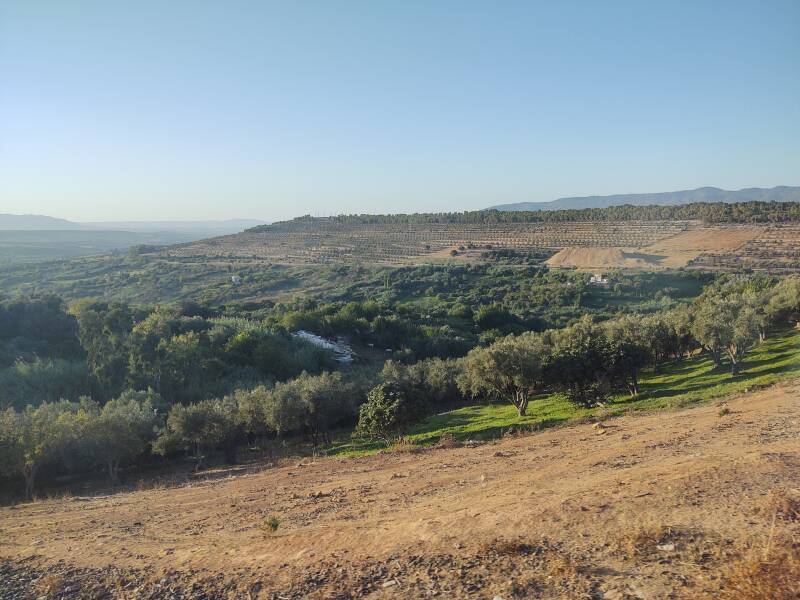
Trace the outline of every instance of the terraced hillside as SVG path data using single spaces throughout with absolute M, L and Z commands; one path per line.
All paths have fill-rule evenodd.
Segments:
M 691 222 L 636 221 L 603 226 L 590 222 L 566 223 L 513 223 L 493 225 L 479 225 L 409 223 L 405 225 L 345 223 L 324 219 L 316 219 L 300 224 L 293 222 L 279 223 L 259 231 L 248 231 L 241 234 L 216 238 L 170 248 L 167 252 L 170 256 L 257 257 L 287 263 L 361 261 L 383 264 L 405 264 L 450 256 L 449 252 L 461 248 L 462 256 L 492 248 L 508 248 L 520 250 L 557 250 L 570 246 L 593 247 L 618 246 L 641 248 L 684 232 L 694 226 Z
M 692 261 L 692 267 L 714 270 L 737 271 L 745 269 L 765 270 L 776 273 L 784 273 L 800 271 L 800 225 L 794 224 L 779 224 L 758 229 L 756 234 L 733 251 L 705 252 Z
M 800 225 L 795 223 L 762 225 L 737 224 L 707 225 L 698 220 L 656 220 L 486 223 L 370 222 L 322 218 L 304 218 L 246 231 L 240 234 L 215 238 L 168 248 L 162 254 L 174 258 L 233 259 L 257 259 L 286 264 L 352 263 L 357 262 L 387 265 L 404 265 L 425 262 L 476 260 L 486 250 L 509 249 L 553 255 L 548 264 L 554 267 L 593 269 L 625 268 L 654 269 L 684 267 L 715 270 L 759 269 L 777 273 L 800 271 Z

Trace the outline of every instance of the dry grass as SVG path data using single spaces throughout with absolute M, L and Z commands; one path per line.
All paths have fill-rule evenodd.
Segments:
M 548 578 L 558 580 L 564 582 L 577 582 L 581 574 L 581 567 L 572 557 L 564 552 L 556 550 L 551 550 L 546 554 L 545 565 L 545 571 Z
M 673 532 L 672 528 L 652 518 L 633 522 L 627 521 L 621 522 L 616 533 L 612 539 L 610 545 L 612 549 L 629 559 L 651 555 L 658 550 L 657 546 L 668 541 Z
M 776 519 L 787 522 L 800 522 L 800 490 L 778 490 L 772 492 L 767 498 L 764 509 L 767 514 L 773 513 Z
M 414 443 L 411 439 L 405 436 L 402 436 L 393 441 L 383 452 L 396 453 L 412 453 L 420 451 L 420 447 Z
M 530 554 L 534 550 L 534 546 L 522 540 L 518 539 L 509 540 L 507 539 L 496 539 L 482 544 L 480 548 L 482 554 L 493 554 L 507 556 Z
M 35 586 L 38 592 L 43 596 L 49 598 L 55 598 L 63 589 L 66 583 L 66 582 L 62 574 L 56 573 L 47 573 L 36 582 Z
M 435 447 L 442 448 L 451 448 L 456 447 L 460 445 L 452 433 L 448 432 L 444 432 L 440 437 Z
M 800 548 L 786 539 L 762 548 L 757 547 L 748 549 L 741 558 L 723 570 L 721 590 L 715 592 L 713 597 L 723 600 L 795 600 L 800 597 Z

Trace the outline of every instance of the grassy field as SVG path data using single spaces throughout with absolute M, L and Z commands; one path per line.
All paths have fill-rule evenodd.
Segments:
M 772 333 L 767 339 L 748 354 L 739 374 L 732 377 L 728 364 L 717 369 L 706 355 L 663 367 L 660 374 L 646 373 L 641 383 L 641 393 L 635 398 L 625 395 L 614 396 L 606 406 L 592 409 L 584 409 L 573 406 L 563 396 L 556 394 L 542 395 L 532 399 L 526 417 L 519 417 L 514 407 L 507 403 L 496 403 L 471 406 L 431 416 L 408 432 L 407 441 L 422 446 L 437 443 L 444 434 L 451 434 L 457 441 L 494 439 L 513 431 L 531 431 L 578 421 L 592 416 L 605 418 L 631 411 L 639 411 L 677 408 L 708 401 L 771 384 L 784 379 L 800 376 L 800 332 L 790 329 Z M 328 451 L 328 455 L 357 455 L 373 453 L 387 447 L 384 442 L 369 442 L 351 439 L 348 434 L 342 434 Z

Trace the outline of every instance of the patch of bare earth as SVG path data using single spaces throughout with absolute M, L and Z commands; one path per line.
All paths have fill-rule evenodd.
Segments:
M 800 383 L 794 382 L 730 399 L 726 415 L 716 406 L 618 418 L 598 427 L 578 425 L 487 444 L 349 459 L 326 459 L 185 487 L 33 503 L 0 509 L 0 598 L 96 595 L 119 597 L 426 598 L 627 598 L 748 597 L 795 598 L 800 537 Z
M 678 268 L 687 266 L 690 262 L 707 253 L 728 255 L 736 253 L 746 244 L 763 232 L 764 228 L 744 226 L 726 226 L 722 227 L 701 227 L 672 235 L 640 248 L 608 247 L 567 247 L 558 252 L 547 261 L 548 266 L 557 267 L 587 269 L 608 269 L 613 268 L 638 269 Z
M 661 263 L 666 257 L 661 255 L 649 254 L 613 247 L 569 247 L 561 250 L 545 262 L 549 266 L 559 268 L 602 269 L 622 268 L 626 269 L 659 268 Z

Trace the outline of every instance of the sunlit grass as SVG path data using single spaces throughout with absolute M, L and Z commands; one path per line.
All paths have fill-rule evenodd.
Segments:
M 774 334 L 748 354 L 738 375 L 732 377 L 728 364 L 716 369 L 709 357 L 703 356 L 664 366 L 659 374 L 646 371 L 641 383 L 641 393 L 635 398 L 625 395 L 614 396 L 602 409 L 583 409 L 574 406 L 559 394 L 544 395 L 531 399 L 527 416 L 519 417 L 514 407 L 507 403 L 498 403 L 470 406 L 431 416 L 410 430 L 407 437 L 418 445 L 434 445 L 445 432 L 460 441 L 494 439 L 511 430 L 533 430 L 562 424 L 594 415 L 600 410 L 607 416 L 633 411 L 684 407 L 772 384 L 783 379 L 800 376 L 800 333 L 793 330 L 783 330 Z M 340 455 L 357 455 L 373 453 L 385 448 L 385 443 L 378 441 L 369 442 L 351 439 L 348 432 L 343 432 L 335 441 L 327 454 Z

